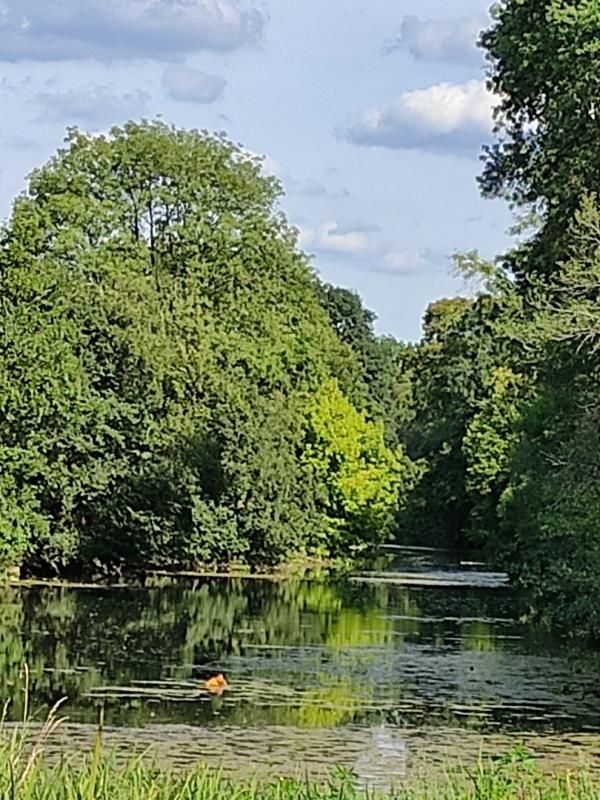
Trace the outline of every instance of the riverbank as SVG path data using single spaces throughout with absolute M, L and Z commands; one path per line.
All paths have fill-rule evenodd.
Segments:
M 389 583 L 405 586 L 454 586 L 475 585 L 473 580 L 481 588 L 502 588 L 508 585 L 508 576 L 504 573 L 492 570 L 491 566 L 480 560 L 473 560 L 473 554 L 456 552 L 435 548 L 388 544 L 372 549 L 366 549 L 345 558 L 331 558 L 323 556 L 296 555 L 276 565 L 252 564 L 237 561 L 223 564 L 211 563 L 197 563 L 193 565 L 178 565 L 167 568 L 158 566 L 102 565 L 75 570 L 71 569 L 52 575 L 29 570 L 26 566 L 0 570 L 0 585 L 23 586 L 50 586 L 88 589 L 105 587 L 115 588 L 139 585 L 159 587 L 170 581 L 181 579 L 236 579 L 263 581 L 350 579 L 358 583 Z M 408 566 L 402 571 L 397 568 L 397 561 L 402 558 L 407 559 Z
M 118 566 L 98 565 L 94 568 L 75 570 L 71 569 L 51 575 L 31 570 L 25 566 L 0 569 L 0 585 L 25 586 L 67 586 L 73 588 L 121 587 L 135 585 L 159 585 L 165 580 L 205 578 L 245 579 L 263 581 L 318 579 L 346 576 L 365 563 L 365 556 L 359 559 L 298 556 L 276 565 L 250 564 L 243 562 L 233 562 L 224 564 L 206 563 L 167 568 L 152 566 L 137 567 L 128 565 Z
M 408 800 L 542 800 L 597 800 L 600 796 L 600 783 L 584 770 L 547 776 L 542 774 L 527 753 L 517 751 L 495 761 L 481 762 L 473 769 L 454 769 L 441 780 L 423 778 L 385 792 L 365 791 L 351 773 L 333 769 L 329 780 L 317 783 L 300 778 L 293 779 L 274 776 L 266 780 L 249 778 L 242 780 L 224 778 L 220 772 L 201 766 L 187 772 L 163 770 L 140 758 L 119 767 L 113 758 L 103 755 L 99 739 L 93 751 L 83 764 L 75 765 L 65 759 L 52 766 L 43 761 L 43 742 L 25 748 L 17 737 L 0 743 L 0 797 L 12 800 L 75 800 L 103 798 L 114 800 L 271 800 L 354 800 L 358 798 Z

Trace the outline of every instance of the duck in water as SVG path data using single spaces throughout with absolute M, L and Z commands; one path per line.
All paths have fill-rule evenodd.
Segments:
M 221 695 L 225 689 L 228 685 L 227 681 L 222 673 L 218 673 L 218 674 L 209 678 L 205 682 L 205 688 L 212 694 Z

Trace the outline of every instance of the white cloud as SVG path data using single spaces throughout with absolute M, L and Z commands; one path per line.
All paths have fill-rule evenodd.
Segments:
M 414 270 L 416 266 L 423 262 L 419 253 L 414 253 L 398 250 L 391 250 L 385 254 L 382 260 L 383 266 L 392 273 L 409 273 Z
M 34 96 L 33 102 L 40 106 L 39 122 L 58 122 L 81 123 L 95 128 L 106 123 L 115 124 L 131 118 L 143 116 L 150 96 L 146 92 L 139 91 L 118 95 L 111 86 L 99 86 L 92 85 L 78 88 L 55 92 L 42 92 Z
M 491 132 L 494 98 L 487 90 L 483 81 L 473 80 L 463 84 L 440 83 L 426 88 L 406 92 L 389 104 L 371 109 L 361 116 L 343 135 L 352 143 L 365 146 L 377 146 L 400 149 L 418 149 L 436 152 L 468 155 L 476 152 L 483 141 L 489 138 Z
M 206 104 L 214 102 L 222 96 L 227 83 L 223 77 L 204 72 L 187 66 L 172 65 L 166 68 L 163 74 L 162 82 L 164 90 L 170 98 L 177 101 Z
M 368 234 L 380 232 L 380 227 L 374 224 L 357 222 L 353 225 L 333 221 L 329 221 L 315 227 L 302 225 L 298 226 L 299 235 L 298 242 L 300 248 L 309 253 L 345 257 L 349 267 L 362 271 L 386 275 L 399 278 L 438 268 L 448 260 L 444 255 L 428 247 L 420 249 L 405 249 L 380 242 Z
M 399 34 L 385 45 L 386 52 L 401 49 L 406 50 L 416 59 L 426 61 L 441 61 L 462 64 L 481 64 L 483 55 L 477 44 L 481 32 L 489 23 L 489 18 L 479 15 L 450 19 L 436 19 L 422 20 L 412 15 L 406 15 L 402 21 Z
M 262 158 L 262 172 L 266 175 L 271 177 L 281 178 L 282 169 L 280 163 L 274 158 L 268 155 L 264 155 Z
M 335 221 L 328 221 L 317 227 L 299 227 L 299 246 L 303 249 L 336 254 L 351 255 L 361 255 L 367 253 L 371 247 L 370 239 L 365 231 L 350 229 Z
M 326 197 L 346 199 L 351 196 L 349 192 L 346 188 L 335 188 L 313 177 L 298 180 L 293 177 L 285 174 L 282 179 L 287 194 L 316 198 L 317 197 Z
M 201 50 L 230 51 L 245 45 L 256 43 L 262 38 L 265 20 L 260 10 L 242 4 L 244 0 L 3 0 L 0 4 L 0 61 L 34 60 L 41 61 L 76 59 L 120 59 L 145 58 L 178 60 L 183 55 Z
M 317 226 L 297 223 L 299 248 L 310 254 L 336 256 L 344 259 L 349 268 L 400 278 L 418 273 L 436 271 L 442 264 L 445 271 L 447 259 L 442 253 L 428 247 L 417 249 L 405 249 L 392 243 L 380 241 L 380 237 L 372 234 L 381 234 L 380 226 L 371 222 L 356 220 L 352 222 L 327 221 Z
M 386 274 L 398 276 L 414 274 L 443 260 L 445 258 L 429 248 L 425 248 L 420 250 L 389 249 L 384 252 L 378 262 L 372 266 L 371 271 Z
M 5 77 L 0 80 L 0 91 L 3 93 L 19 94 L 28 89 L 33 84 L 33 80 L 32 76 L 27 76 L 17 81 L 12 81 Z

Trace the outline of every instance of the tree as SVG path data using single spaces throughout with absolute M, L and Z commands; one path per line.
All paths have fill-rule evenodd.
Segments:
M 492 370 L 487 382 L 486 392 L 478 404 L 475 414 L 468 423 L 462 443 L 462 450 L 465 461 L 465 487 L 470 506 L 469 532 L 473 541 L 486 545 L 493 552 L 503 545 L 498 542 L 499 504 L 508 485 L 515 452 L 520 442 L 522 413 L 531 395 L 531 380 L 526 374 L 518 373 L 505 366 L 500 366 Z
M 2 489 L 1 555 L 34 569 L 62 570 L 90 565 L 94 561 L 131 564 L 166 564 L 238 558 L 275 561 L 307 546 L 308 539 L 329 528 L 328 509 L 317 502 L 334 478 L 322 473 L 319 484 L 304 479 L 307 408 L 326 382 L 358 370 L 352 350 L 335 334 L 323 306 L 318 282 L 304 255 L 296 248 L 296 235 L 278 209 L 279 183 L 260 174 L 260 162 L 224 138 L 154 123 L 128 124 L 99 137 L 70 131 L 64 149 L 32 175 L 28 189 L 17 201 L 0 240 L 0 462 Z
M 384 541 L 390 533 L 397 509 L 401 493 L 407 490 L 413 477 L 413 467 L 400 449 L 395 453 L 385 446 L 383 424 L 370 422 L 350 404 L 341 392 L 336 380 L 330 380 L 323 385 L 310 404 L 308 410 L 308 441 L 304 451 L 304 459 L 308 472 L 323 489 L 318 502 L 325 511 L 330 524 L 327 533 L 327 547 L 340 551 L 349 547 Z
M 600 185 L 600 112 L 597 105 L 600 92 L 600 6 L 596 0 L 503 0 L 493 7 L 494 24 L 480 39 L 489 60 L 489 85 L 499 101 L 496 123 L 497 142 L 487 149 L 481 184 L 484 196 L 503 196 L 517 207 L 534 210 L 540 219 L 539 229 L 531 241 L 510 256 L 509 263 L 520 278 L 531 272 L 544 275 L 556 269 L 565 255 L 564 245 L 569 221 L 583 196 Z
M 390 336 L 378 337 L 374 331 L 375 313 L 365 308 L 359 295 L 350 290 L 325 284 L 321 288 L 322 303 L 328 314 L 333 329 L 342 342 L 348 345 L 355 357 L 358 367 L 350 365 L 351 380 L 345 379 L 343 388 L 350 399 L 360 408 L 364 408 L 371 418 L 383 421 L 386 443 L 394 448 L 400 443 L 404 429 L 413 415 L 411 378 L 406 370 L 405 355 L 408 348 Z
M 600 374 L 600 215 L 595 198 L 586 199 L 570 227 L 567 247 L 569 256 L 546 282 L 531 283 L 525 302 L 529 312 L 519 331 L 531 358 L 535 360 L 537 376 L 534 395 L 522 411 L 519 427 L 519 441 L 510 466 L 508 486 L 499 500 L 503 531 L 497 549 L 506 567 L 525 592 L 529 612 L 570 631 L 597 637 L 600 633 L 600 616 L 593 601 L 600 576 L 600 479 L 600 407 L 597 390 Z
M 400 525 L 404 539 L 414 540 L 415 535 L 431 544 L 460 546 L 478 538 L 475 520 L 479 498 L 469 485 L 469 472 L 473 467 L 471 449 L 465 444 L 477 416 L 493 394 L 495 370 L 502 365 L 511 363 L 512 342 L 507 327 L 514 298 L 509 289 L 503 294 L 491 295 L 485 294 L 476 299 L 456 298 L 438 301 L 430 305 L 425 316 L 422 342 L 415 347 L 408 361 L 414 380 L 415 417 L 404 435 L 410 460 L 423 464 L 423 475 L 400 517 Z
M 513 388 L 492 400 L 471 428 L 471 453 L 481 446 L 482 438 L 495 446 L 502 478 L 496 513 L 502 523 L 495 545 L 509 571 L 526 593 L 530 612 L 575 631 L 599 635 L 600 620 L 591 599 L 600 574 L 600 548 L 597 535 L 600 495 L 597 458 L 599 438 L 597 397 L 599 332 L 598 305 L 599 289 L 600 216 L 596 194 L 600 176 L 598 91 L 600 87 L 600 5 L 594 0 L 505 0 L 494 7 L 494 24 L 481 38 L 490 63 L 489 85 L 500 101 L 496 121 L 497 142 L 488 150 L 480 187 L 486 196 L 502 196 L 535 221 L 531 238 L 509 254 L 506 262 L 516 276 L 520 311 L 512 335 L 519 340 L 520 372 L 529 376 L 515 410 Z M 512 455 L 507 459 L 506 443 L 489 436 L 486 424 L 496 415 L 495 429 L 504 415 L 516 421 L 506 433 Z M 475 477 L 479 481 L 495 463 L 478 459 Z

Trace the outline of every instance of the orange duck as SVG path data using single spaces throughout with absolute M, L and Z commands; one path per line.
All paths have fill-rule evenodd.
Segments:
M 205 681 L 205 687 L 210 693 L 219 695 L 223 693 L 224 689 L 228 686 L 227 682 L 223 674 L 219 673 L 218 675 L 211 677 Z

